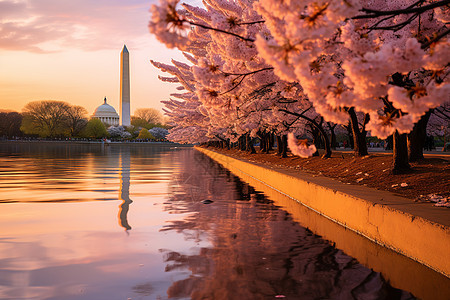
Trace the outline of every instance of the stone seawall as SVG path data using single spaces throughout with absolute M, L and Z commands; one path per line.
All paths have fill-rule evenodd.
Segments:
M 389 192 L 353 185 L 346 185 L 330 178 L 319 177 L 283 169 L 272 169 L 265 166 L 237 159 L 203 148 L 195 148 L 210 157 L 241 178 L 250 178 L 279 192 L 327 218 L 357 233 L 378 244 L 395 251 L 424 265 L 450 278 L 450 221 L 448 209 L 435 207 L 428 203 L 418 203 L 395 195 Z

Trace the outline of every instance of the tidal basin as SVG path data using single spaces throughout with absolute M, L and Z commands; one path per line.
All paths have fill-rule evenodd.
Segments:
M 395 254 L 387 254 L 393 263 L 380 272 L 350 256 L 344 250 L 336 248 L 334 241 L 325 239 L 296 220 L 302 217 L 287 210 L 195 149 L 170 145 L 98 145 L 35 143 L 1 143 L 0 151 L 0 299 L 278 299 L 407 299 L 439 297 L 438 285 L 448 282 L 446 278 Z M 386 279 L 399 271 L 425 277 L 416 279 L 424 285 L 419 292 L 415 283 L 399 285 Z M 367 251 L 383 253 L 377 245 L 369 246 Z

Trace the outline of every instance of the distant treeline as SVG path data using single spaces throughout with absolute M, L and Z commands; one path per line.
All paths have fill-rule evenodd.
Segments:
M 110 126 L 95 118 L 89 119 L 87 110 L 84 107 L 73 105 L 63 101 L 47 100 L 30 102 L 24 107 L 21 113 L 17 112 L 0 112 L 0 138 L 29 137 L 54 138 L 103 138 L 126 139 L 135 139 L 158 140 L 164 139 L 168 132 L 169 126 L 163 124 L 163 116 L 158 110 L 151 108 L 145 108 L 137 109 L 131 119 L 131 126 L 126 127 L 120 126 Z

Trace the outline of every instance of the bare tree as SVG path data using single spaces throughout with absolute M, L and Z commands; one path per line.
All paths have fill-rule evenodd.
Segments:
M 86 125 L 88 121 L 86 115 L 87 117 L 87 111 L 84 107 L 78 106 L 70 106 L 67 111 L 67 121 L 66 119 L 68 130 L 69 128 L 70 136 L 75 136 L 79 135 L 79 134 Z
M 22 135 L 20 128 L 22 121 L 22 116 L 20 113 L 16 112 L 0 112 L 0 137 L 5 136 L 9 137 Z
M 79 134 L 87 123 L 87 110 L 80 106 L 71 106 L 68 102 L 49 100 L 45 100 L 41 101 L 34 101 L 27 104 L 23 109 L 23 119 L 21 129 L 25 134 L 37 134 L 44 137 L 65 136 L 71 136 Z
M 24 133 L 29 134 L 38 134 L 45 137 L 48 136 L 54 137 L 55 136 L 67 134 L 66 130 L 67 130 L 66 126 L 67 112 L 70 106 L 68 103 L 61 101 L 46 100 L 44 101 L 34 101 L 27 104 L 23 109 L 23 115 L 24 117 L 21 128 Z
M 147 123 L 152 124 L 161 124 L 163 120 L 163 118 L 162 114 L 159 110 L 152 108 L 141 108 L 136 110 L 135 109 L 134 117 L 136 117 L 145 120 Z

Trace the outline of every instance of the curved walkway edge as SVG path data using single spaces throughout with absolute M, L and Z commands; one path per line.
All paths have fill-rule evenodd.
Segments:
M 404 255 L 450 278 L 450 211 L 446 208 L 435 207 L 429 203 L 420 203 L 398 196 L 389 192 L 356 185 L 347 185 L 331 178 L 321 177 L 281 168 L 275 169 L 259 164 L 230 157 L 204 148 L 196 147 L 197 150 L 205 154 L 225 167 L 238 176 L 248 176 L 291 198 L 327 218 L 381 245 Z

